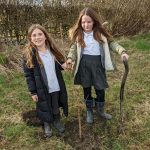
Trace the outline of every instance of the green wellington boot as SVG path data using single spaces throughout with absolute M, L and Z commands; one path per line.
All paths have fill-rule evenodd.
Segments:
M 94 120 L 93 113 L 93 100 L 87 100 L 85 101 L 87 112 L 86 119 L 87 123 L 92 124 Z
M 103 118 L 108 120 L 112 119 L 112 116 L 111 115 L 104 112 L 104 107 L 105 103 L 103 102 L 96 102 L 98 114 Z

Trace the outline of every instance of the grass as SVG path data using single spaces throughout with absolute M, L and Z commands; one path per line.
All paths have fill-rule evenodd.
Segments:
M 126 39 L 122 38 L 120 41 L 121 45 L 122 45 L 126 48 L 129 49 L 138 50 L 136 51 L 148 52 L 146 51 L 150 50 L 150 39 L 149 41 L 150 37 L 150 35 L 148 32 L 147 34 L 139 35 L 141 36 L 137 35 L 129 38 L 124 38 Z
M 82 89 L 78 86 L 73 85 L 71 74 L 66 72 L 63 74 L 66 83 L 69 99 L 69 117 L 67 118 L 62 117 L 62 120 L 66 127 L 66 131 L 64 134 L 60 134 L 53 128 L 53 137 L 50 139 L 44 139 L 42 135 L 43 131 L 39 123 L 36 119 L 33 113 L 35 109 L 35 105 L 30 96 L 29 95 L 23 74 L 16 71 L 7 76 L 1 72 L 0 75 L 0 143 L 0 149 L 17 150 L 21 149 L 26 150 L 32 149 L 39 150 L 45 150 L 49 149 L 54 150 L 70 150 L 74 149 L 89 150 L 93 149 L 108 150 L 150 150 L 150 103 L 149 99 L 150 95 L 149 93 L 150 77 L 150 60 L 149 62 L 150 54 L 150 34 L 146 34 L 127 38 L 121 38 L 119 41 L 123 46 L 127 48 L 130 56 L 129 63 L 130 70 L 125 88 L 124 109 L 124 132 L 120 134 L 117 132 L 120 125 L 119 120 L 119 91 L 121 79 L 124 71 L 123 65 L 119 56 L 115 56 L 118 69 L 115 73 L 107 73 L 110 88 L 106 90 L 106 111 L 113 115 L 113 119 L 110 121 L 103 120 L 97 116 L 94 109 L 94 122 L 93 126 L 88 126 L 85 121 L 86 113 L 84 104 L 82 100 Z M 80 103 L 82 131 L 82 140 L 79 139 L 78 130 L 77 110 Z M 23 114 L 28 114 L 27 118 L 23 118 Z

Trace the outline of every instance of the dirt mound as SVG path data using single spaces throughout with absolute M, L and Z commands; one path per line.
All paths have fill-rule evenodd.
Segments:
M 31 110 L 27 112 L 23 112 L 22 115 L 23 121 L 29 126 L 41 126 L 42 124 L 38 118 L 37 117 L 36 110 Z

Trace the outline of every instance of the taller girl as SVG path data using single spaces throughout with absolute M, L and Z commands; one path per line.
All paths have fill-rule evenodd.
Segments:
M 96 93 L 96 103 L 98 114 L 102 117 L 106 119 L 111 119 L 112 117 L 111 115 L 104 112 L 105 98 L 105 89 L 109 87 L 108 86 L 105 70 L 114 70 L 114 67 L 112 62 L 110 53 L 109 49 L 110 49 L 117 52 L 117 53 L 121 55 L 121 58 L 126 57 L 128 60 L 128 56 L 125 52 L 126 50 L 113 40 L 111 36 L 104 28 L 102 24 L 101 20 L 98 15 L 93 9 L 89 8 L 84 8 L 80 13 L 80 14 L 76 23 L 69 31 L 69 36 L 71 40 L 71 45 L 70 50 L 68 55 L 67 64 L 72 64 L 73 66 L 74 78 L 74 84 L 83 86 L 84 98 L 87 110 L 87 123 L 93 123 L 93 98 L 91 94 L 91 88 L 93 85 Z

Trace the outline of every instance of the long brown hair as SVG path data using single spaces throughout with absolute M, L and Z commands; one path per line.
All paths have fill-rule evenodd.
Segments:
M 82 16 L 85 15 L 90 16 L 94 23 L 93 26 L 94 37 L 96 41 L 97 40 L 99 42 L 103 42 L 101 35 L 102 33 L 107 39 L 111 39 L 112 36 L 106 31 L 102 24 L 101 18 L 99 16 L 92 8 L 86 7 L 88 8 L 85 8 L 81 11 L 77 20 L 77 21 L 73 27 L 69 29 L 69 37 L 71 41 L 71 44 L 77 41 L 81 46 L 82 47 L 83 47 L 84 49 L 85 45 L 83 37 L 83 30 L 81 24 L 82 20 Z
M 32 24 L 28 30 L 28 34 L 27 36 L 28 40 L 28 44 L 25 46 L 24 51 L 24 56 L 26 60 L 26 64 L 29 68 L 33 68 L 34 67 L 33 64 L 33 49 L 35 49 L 35 55 L 39 64 L 42 64 L 41 60 L 38 53 L 37 48 L 31 41 L 31 35 L 34 30 L 37 29 L 41 30 L 44 34 L 46 38 L 45 43 L 46 45 L 55 57 L 57 61 L 64 61 L 65 59 L 63 55 L 59 49 L 56 45 L 54 41 L 50 35 L 49 34 L 44 27 L 38 24 L 33 24 L 33 26 Z

